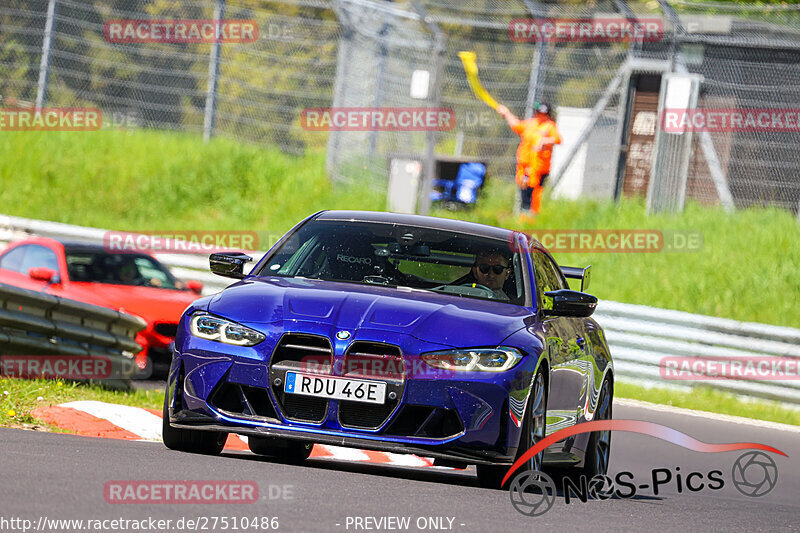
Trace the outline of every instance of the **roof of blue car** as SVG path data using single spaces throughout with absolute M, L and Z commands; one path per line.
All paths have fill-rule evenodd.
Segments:
M 404 225 L 462 233 L 507 241 L 513 232 L 510 230 L 482 224 L 458 220 L 427 216 L 385 212 L 337 210 L 335 211 L 323 211 L 316 216 L 317 220 L 334 220 L 385 223 Z

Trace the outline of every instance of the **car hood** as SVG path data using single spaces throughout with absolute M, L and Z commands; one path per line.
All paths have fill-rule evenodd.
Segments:
M 74 282 L 70 286 L 69 297 L 110 308 L 119 309 L 125 312 L 137 315 L 149 322 L 170 322 L 177 323 L 184 309 L 195 300 L 199 298 L 197 294 L 187 291 L 135 286 Z
M 255 278 L 239 282 L 216 295 L 209 301 L 208 312 L 242 323 L 255 325 L 291 321 L 311 321 L 350 330 L 371 329 L 395 332 L 410 335 L 424 341 L 456 347 L 493 346 L 524 326 L 530 312 L 523 307 L 505 303 L 466 298 L 413 289 L 372 286 L 298 278 Z

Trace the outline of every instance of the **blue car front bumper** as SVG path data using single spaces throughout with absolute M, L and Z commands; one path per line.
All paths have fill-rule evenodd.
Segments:
M 387 383 L 388 398 L 383 405 L 285 394 L 282 385 L 287 371 L 304 371 L 304 362 L 292 352 L 300 339 L 307 345 L 316 338 L 330 345 L 330 366 L 314 368 L 316 372 L 347 377 L 347 358 L 353 356 L 353 346 L 394 349 L 407 370 L 426 366 L 415 354 L 440 348 L 403 335 L 360 331 L 346 344 L 320 334 L 319 325 L 304 327 L 305 331 L 286 334 L 282 328 L 255 349 L 226 345 L 179 333 L 168 382 L 168 402 L 171 424 L 176 427 L 211 430 L 258 436 L 269 436 L 401 453 L 413 453 L 465 463 L 506 464 L 513 462 L 518 442 L 524 402 L 536 362 L 535 357 L 525 357 L 517 366 L 506 372 L 412 372 L 376 378 Z M 381 355 L 383 361 L 392 355 Z

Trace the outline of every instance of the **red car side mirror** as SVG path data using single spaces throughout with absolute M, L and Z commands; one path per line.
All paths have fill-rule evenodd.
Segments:
M 202 293 L 203 285 L 201 282 L 194 280 L 188 280 L 190 281 L 186 281 L 186 288 L 199 295 Z
M 58 275 L 56 271 L 52 269 L 45 267 L 33 267 L 28 270 L 28 275 L 33 279 L 50 283 L 56 283 L 58 280 Z

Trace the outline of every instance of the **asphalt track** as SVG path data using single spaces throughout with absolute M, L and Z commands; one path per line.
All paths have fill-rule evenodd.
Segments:
M 29 519 L 35 527 L 40 519 L 172 519 L 172 526 L 164 531 L 185 531 L 176 527 L 177 519 L 207 517 L 206 530 L 224 530 L 218 518 L 216 529 L 211 528 L 213 517 L 278 517 L 278 531 L 299 532 L 400 531 L 514 532 L 551 530 L 562 531 L 766 531 L 798 529 L 800 505 L 800 433 L 617 404 L 614 418 L 648 420 L 664 424 L 707 443 L 755 442 L 770 445 L 786 453 L 788 457 L 771 454 L 777 466 L 778 480 L 773 490 L 762 497 L 748 497 L 738 492 L 732 482 L 732 465 L 743 452 L 699 453 L 646 435 L 614 432 L 610 472 L 631 471 L 637 485 L 651 485 L 631 498 L 566 502 L 561 494 L 545 515 L 530 517 L 518 513 L 510 503 L 509 493 L 478 488 L 472 471 L 404 467 L 314 459 L 302 466 L 294 466 L 240 452 L 227 452 L 221 457 L 208 457 L 169 451 L 159 443 L 132 442 L 0 428 L 0 531 L 21 531 L 19 522 L 8 522 L 14 518 Z M 104 498 L 103 485 L 110 480 L 212 480 L 254 480 L 259 486 L 260 502 L 252 504 L 109 504 Z M 674 478 L 654 495 L 651 470 L 664 467 L 680 474 L 721 470 L 724 488 L 678 492 Z M 363 518 L 409 517 L 409 528 L 400 529 L 380 528 Z M 261 529 L 239 527 L 238 531 L 265 531 Z

